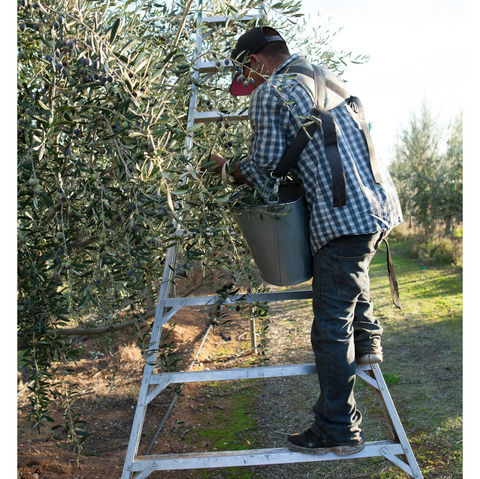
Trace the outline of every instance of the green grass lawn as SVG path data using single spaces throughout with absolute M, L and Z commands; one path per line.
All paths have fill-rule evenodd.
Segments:
M 383 343 L 385 358 L 382 368 L 383 375 L 398 378 L 389 388 L 399 414 L 425 478 L 432 477 L 453 478 L 462 477 L 462 323 L 463 313 L 462 272 L 459 268 L 426 266 L 419 260 L 409 258 L 403 250 L 401 243 L 392 242 L 391 247 L 398 280 L 403 309 L 399 310 L 392 305 L 386 272 L 386 249 L 382 247 L 371 265 L 371 289 L 377 315 L 385 330 Z

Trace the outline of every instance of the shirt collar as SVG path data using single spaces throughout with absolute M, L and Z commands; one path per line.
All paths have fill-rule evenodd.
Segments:
M 304 54 L 302 53 L 296 53 L 292 55 L 284 62 L 278 67 L 273 76 L 276 76 L 277 74 L 281 74 L 282 69 L 283 70 L 290 64 L 294 61 L 300 58 L 304 58 Z

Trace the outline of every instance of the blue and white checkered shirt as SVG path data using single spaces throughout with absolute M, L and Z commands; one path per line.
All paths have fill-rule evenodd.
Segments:
M 302 182 L 310 214 L 310 240 L 313 254 L 332 239 L 345 235 L 357 235 L 389 230 L 403 221 L 400 205 L 395 187 L 386 166 L 378 160 L 382 183 L 376 184 L 371 172 L 368 150 L 356 114 L 344 101 L 339 106 L 330 111 L 336 122 L 338 145 L 345 172 L 347 201 L 344 207 L 333 207 L 333 193 L 331 172 L 323 144 L 323 131 L 319 128 L 301 154 L 297 164 L 291 170 L 292 176 Z M 286 150 L 290 146 L 302 124 L 309 115 L 313 105 L 312 99 L 303 86 L 295 79 L 282 78 L 282 70 L 302 55 L 298 53 L 291 56 L 281 65 L 270 79 L 255 89 L 251 96 L 249 108 L 252 135 L 249 153 L 240 166 L 240 170 L 246 179 L 260 187 L 273 188 L 274 182 L 270 177 L 270 172 L 278 165 Z

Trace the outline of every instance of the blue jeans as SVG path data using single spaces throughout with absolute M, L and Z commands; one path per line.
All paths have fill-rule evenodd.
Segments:
M 383 330 L 378 321 L 373 315 L 373 304 L 370 300 L 369 265 L 387 231 L 379 233 L 351 236 L 342 236 L 331 241 L 315 253 L 313 260 L 313 307 L 314 319 L 311 332 L 311 340 L 315 358 L 320 389 L 320 396 L 314 407 L 315 421 L 311 428 L 316 435 L 343 445 L 353 445 L 363 440 L 360 424 L 362 419 L 361 413 L 357 410 L 353 392 L 356 375 L 355 354 L 382 352 L 380 343 Z

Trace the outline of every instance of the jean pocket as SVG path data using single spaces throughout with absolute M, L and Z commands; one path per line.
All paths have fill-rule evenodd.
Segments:
M 375 251 L 362 256 L 352 257 L 346 257 L 333 255 L 333 269 L 337 293 L 339 297 L 351 301 L 355 301 L 362 292 L 363 292 L 370 262 L 375 254 Z

